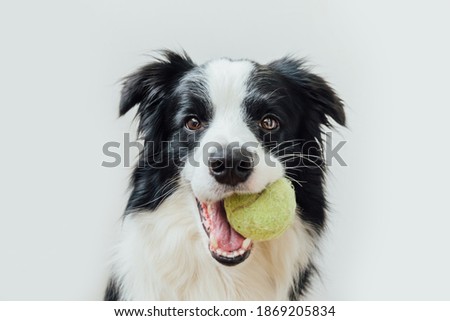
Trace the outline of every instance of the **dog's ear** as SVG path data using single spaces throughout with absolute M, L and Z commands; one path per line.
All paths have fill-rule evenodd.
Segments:
M 165 97 L 172 91 L 177 80 L 185 73 L 196 66 L 186 53 L 179 54 L 175 52 L 166 50 L 161 52 L 161 58 L 158 58 L 153 62 L 142 67 L 132 74 L 124 78 L 119 109 L 119 115 L 121 116 L 128 112 L 135 105 L 140 104 L 138 112 L 141 116 L 146 109 L 158 106 Z
M 322 78 L 310 72 L 308 68 L 304 66 L 304 61 L 288 57 L 274 61 L 267 66 L 279 73 L 285 80 L 289 90 L 309 101 L 313 110 L 318 116 L 321 123 L 329 127 L 331 126 L 328 117 L 332 118 L 340 125 L 345 126 L 346 119 L 342 101 L 337 95 L 331 86 Z

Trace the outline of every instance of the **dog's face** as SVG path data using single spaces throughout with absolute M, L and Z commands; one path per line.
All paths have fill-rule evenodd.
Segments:
M 270 183 L 282 177 L 284 173 L 283 167 L 278 159 L 271 154 L 266 152 L 261 144 L 266 134 L 281 132 L 280 122 L 285 120 L 282 113 L 276 111 L 273 106 L 264 106 L 264 93 L 248 86 L 254 71 L 254 64 L 248 61 L 232 61 L 223 59 L 210 62 L 204 66 L 196 73 L 187 75 L 179 88 L 185 104 L 179 111 L 180 124 L 188 136 L 197 133 L 198 147 L 190 153 L 189 158 L 182 170 L 182 175 L 190 184 L 194 194 L 199 201 L 208 203 L 220 201 L 234 193 L 257 193 L 261 191 Z M 202 102 L 195 101 L 194 97 L 199 88 L 205 92 L 200 95 L 206 99 Z
M 271 183 L 282 177 L 290 178 L 295 187 L 301 218 L 320 230 L 323 224 L 324 199 L 302 200 L 305 195 L 315 199 L 322 194 L 321 125 L 328 125 L 327 115 L 343 125 L 345 120 L 341 102 L 324 80 L 304 69 L 300 61 L 287 58 L 265 65 L 245 60 L 218 59 L 197 67 L 188 57 L 166 51 L 165 58 L 144 67 L 127 78 L 124 84 L 120 109 L 122 115 L 135 105 L 139 104 L 139 130 L 147 143 L 151 143 L 151 149 L 146 145 L 134 174 L 134 191 L 128 205 L 128 212 L 146 209 L 153 210 L 180 185 L 189 188 L 198 205 L 199 215 L 212 256 L 222 264 L 233 265 L 243 262 L 249 255 L 253 245 L 252 240 L 246 239 L 229 226 L 222 200 L 234 193 L 258 193 Z M 320 211 L 310 210 L 320 200 Z

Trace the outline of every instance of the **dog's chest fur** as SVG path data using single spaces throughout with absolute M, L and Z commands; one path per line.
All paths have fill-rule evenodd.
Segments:
M 261 243 L 255 245 L 248 260 L 237 266 L 231 267 L 224 266 L 215 261 L 209 253 L 198 222 L 198 211 L 191 193 L 181 189 L 166 200 L 156 212 L 144 212 L 128 216 L 124 219 L 121 241 L 117 249 L 114 263 L 117 279 L 120 283 L 121 300 L 288 300 L 289 290 L 295 281 L 299 270 L 308 264 L 313 247 L 311 238 L 306 228 L 298 218 L 294 226 L 278 239 Z

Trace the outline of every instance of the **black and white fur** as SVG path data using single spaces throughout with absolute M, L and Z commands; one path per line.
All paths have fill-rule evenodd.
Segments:
M 185 54 L 164 51 L 162 56 L 125 78 L 120 105 L 120 115 L 127 113 L 133 106 L 138 105 L 139 133 L 146 143 L 132 177 L 132 191 L 123 220 L 120 241 L 115 251 L 111 277 L 105 296 L 106 300 L 295 300 L 303 298 L 315 269 L 312 259 L 318 239 L 325 227 L 324 165 L 321 150 L 323 125 L 330 126 L 329 119 L 333 119 L 340 125 L 345 125 L 345 116 L 342 103 L 333 90 L 322 78 L 310 72 L 300 60 L 288 57 L 264 65 L 248 60 L 217 59 L 198 66 Z M 288 177 L 296 188 L 297 214 L 294 224 L 280 238 L 262 242 L 252 242 L 251 251 L 247 258 L 233 266 L 212 256 L 208 235 L 204 230 L 199 213 L 198 202 L 218 202 L 233 193 L 257 193 L 281 177 Z M 203 148 L 209 142 L 217 142 L 221 144 L 254 142 L 258 144 L 251 152 L 260 159 L 270 159 L 257 163 L 246 181 L 233 186 L 219 183 L 212 175 L 207 163 L 200 161 L 205 155 Z M 272 132 L 262 129 L 259 123 L 267 114 L 279 121 L 279 127 Z M 194 132 L 186 128 L 186 120 L 193 116 L 201 121 L 202 129 Z M 188 158 L 200 160 L 198 165 L 192 165 Z

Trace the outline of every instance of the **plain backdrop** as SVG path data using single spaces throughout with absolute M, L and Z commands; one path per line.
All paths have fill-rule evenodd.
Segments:
M 102 152 L 102 146 L 109 141 L 123 142 L 124 132 L 134 133 L 133 114 L 118 119 L 120 78 L 151 59 L 152 51 L 163 48 L 185 49 L 198 64 L 217 57 L 248 58 L 264 63 L 288 54 L 307 58 L 314 70 L 329 81 L 345 101 L 349 129 L 341 129 L 332 135 L 335 141 L 347 141 L 340 153 L 348 166 L 333 165 L 329 169 L 328 194 L 331 204 L 329 228 L 323 241 L 319 258 L 322 278 L 311 298 L 329 300 L 450 300 L 450 284 L 449 135 L 450 7 L 447 1 L 367 1 L 353 0 L 265 1 L 261 0 L 195 1 L 51 1 L 0 1 L 0 189 L 0 299 L 67 300 L 101 300 L 108 273 L 108 258 L 127 198 L 130 168 L 107 168 L 100 166 L 107 158 Z

